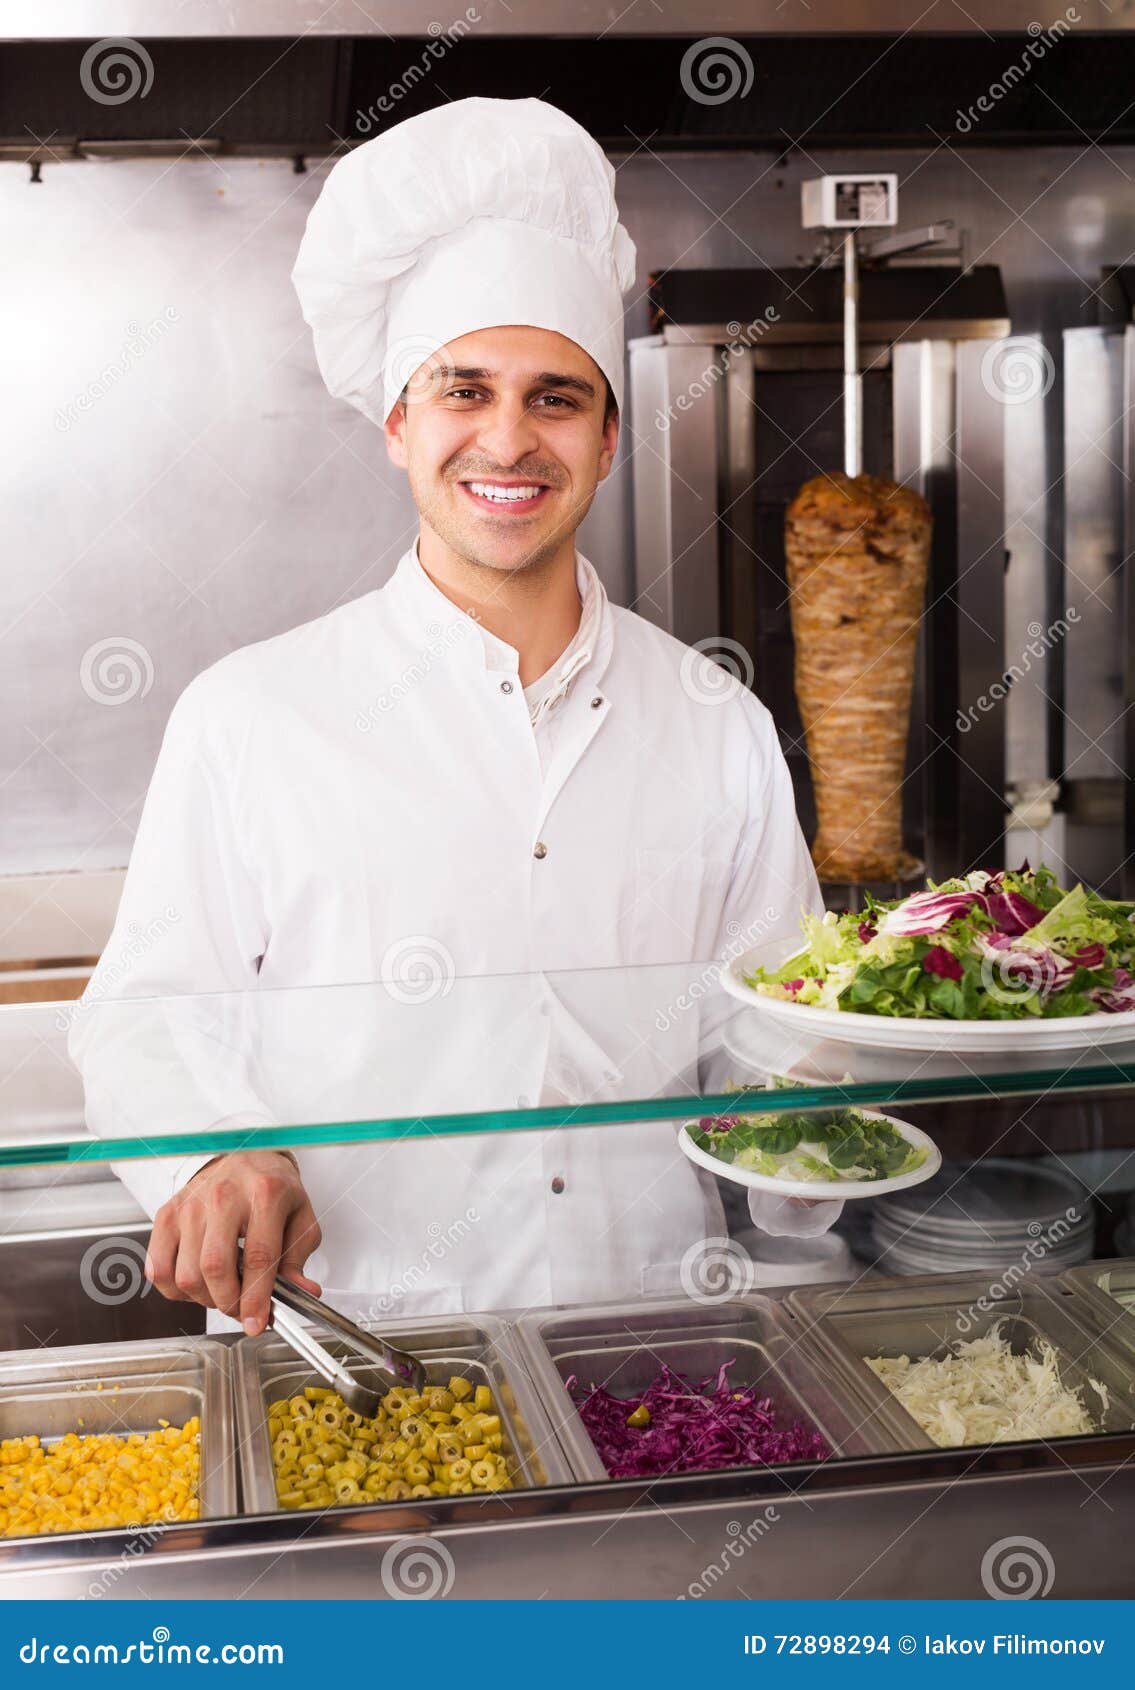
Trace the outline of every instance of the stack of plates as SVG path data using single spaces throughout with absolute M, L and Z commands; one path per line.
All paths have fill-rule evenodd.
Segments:
M 1094 1220 L 1090 1198 L 1078 1180 L 1057 1165 L 1022 1159 L 985 1159 L 969 1164 L 944 1164 L 939 1173 L 925 1184 L 881 1198 L 873 1207 L 872 1238 L 881 1271 L 909 1275 L 1020 1267 L 1062 1268 L 1092 1259 Z

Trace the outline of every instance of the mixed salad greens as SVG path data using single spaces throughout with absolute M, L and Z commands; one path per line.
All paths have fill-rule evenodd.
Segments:
M 967 1020 L 1012 1020 L 1033 1017 L 1075 1017 L 1135 1010 L 1135 904 L 1107 900 L 1079 885 L 1065 891 L 1046 866 L 1033 871 L 1026 865 L 1017 871 L 973 872 L 900 900 L 880 901 L 868 897 L 863 912 L 803 917 L 805 947 L 776 970 L 760 969 L 744 978 L 761 994 L 806 1005 L 870 1015 Z
M 890 1123 L 870 1118 L 852 1107 L 827 1110 L 705 1117 L 687 1129 L 694 1143 L 720 1160 L 737 1167 L 787 1181 L 810 1182 L 873 1181 L 891 1178 L 914 1170 L 926 1160 L 928 1150 L 911 1145 Z

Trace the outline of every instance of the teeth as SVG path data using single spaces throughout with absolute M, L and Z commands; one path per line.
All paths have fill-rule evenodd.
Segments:
M 530 499 L 542 490 L 538 485 L 515 487 L 504 487 L 478 483 L 468 483 L 470 490 L 480 496 L 498 502 L 517 502 Z

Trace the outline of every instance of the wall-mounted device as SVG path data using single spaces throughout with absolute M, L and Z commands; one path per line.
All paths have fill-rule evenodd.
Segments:
M 821 176 L 801 183 L 803 228 L 855 228 L 866 225 L 893 226 L 897 223 L 897 175 L 878 172 Z

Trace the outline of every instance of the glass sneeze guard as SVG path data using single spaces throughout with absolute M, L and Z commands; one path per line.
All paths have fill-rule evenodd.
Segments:
M 1135 1041 L 1038 1052 L 1014 1046 L 1012 1022 L 1000 1047 L 975 1056 L 948 1049 L 908 1053 L 854 1041 L 856 1015 L 847 1015 L 847 1041 L 797 1034 L 723 992 L 718 963 L 684 964 L 452 978 L 426 972 L 419 978 L 226 994 L 15 1005 L 0 1007 L 0 1166 L 180 1156 L 244 1149 L 333 1145 L 665 1121 L 753 1109 L 769 1111 L 856 1104 L 868 1107 L 1120 1088 L 1135 1084 Z

